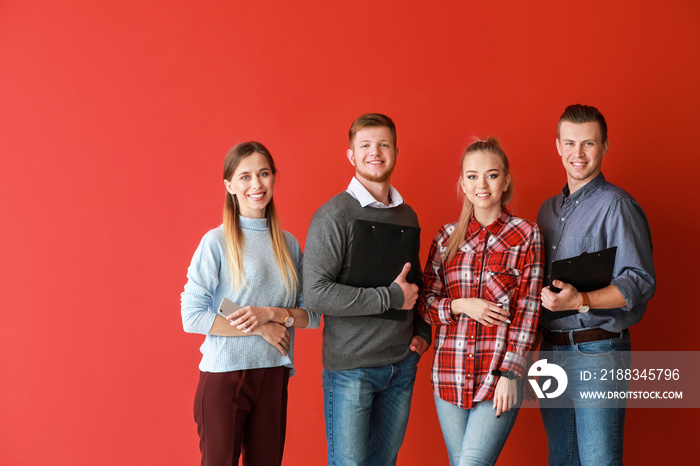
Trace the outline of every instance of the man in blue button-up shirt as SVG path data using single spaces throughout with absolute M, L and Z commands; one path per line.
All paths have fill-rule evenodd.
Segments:
M 550 465 L 577 464 L 605 465 L 622 464 L 622 455 L 625 409 L 625 402 L 605 400 L 585 400 L 580 398 L 580 391 L 624 392 L 628 387 L 628 381 L 603 376 L 603 372 L 619 368 L 629 368 L 630 337 L 628 328 L 642 319 L 648 302 L 655 292 L 655 280 L 650 229 L 645 215 L 638 203 L 625 191 L 606 181 L 601 171 L 602 161 L 608 149 L 607 126 L 603 115 L 594 107 L 576 104 L 568 107 L 559 119 L 556 146 L 567 175 L 567 183 L 559 194 L 543 202 L 538 215 L 538 222 L 544 235 L 546 255 L 545 268 L 545 283 L 551 282 L 551 265 L 553 261 L 617 246 L 612 282 L 607 286 L 587 293 L 578 291 L 573 285 L 554 280 L 551 285 L 562 290 L 556 293 L 546 285 L 541 294 L 543 307 L 553 312 L 544 312 L 542 351 L 552 351 L 553 362 L 563 367 L 568 377 L 568 390 L 556 400 L 556 408 L 552 408 L 554 400 L 541 400 L 541 411 L 548 438 Z M 581 381 L 581 370 L 596 376 Z

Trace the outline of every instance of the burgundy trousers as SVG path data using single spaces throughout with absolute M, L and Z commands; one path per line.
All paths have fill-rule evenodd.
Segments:
M 194 403 L 194 415 L 198 428 L 202 458 L 201 466 L 237 466 L 242 452 L 243 466 L 281 466 L 285 439 L 289 372 L 288 367 L 274 367 L 218 373 L 201 372 Z

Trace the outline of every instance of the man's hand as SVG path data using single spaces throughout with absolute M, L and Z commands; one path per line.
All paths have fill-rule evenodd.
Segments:
M 558 293 L 556 293 L 551 290 L 549 286 L 542 289 L 541 294 L 541 301 L 544 307 L 552 311 L 577 310 L 583 302 L 583 298 L 576 288 L 573 285 L 565 283 L 559 280 L 553 280 L 552 285 L 562 290 Z
M 409 347 L 411 350 L 421 355 L 426 351 L 429 345 L 422 337 L 416 335 L 413 337 Z
M 409 310 L 413 308 L 418 297 L 418 291 L 419 289 L 417 285 L 409 283 L 406 280 L 407 275 L 411 268 L 411 264 L 406 262 L 401 272 L 394 281 L 396 283 L 402 288 L 404 298 L 403 303 L 402 310 Z

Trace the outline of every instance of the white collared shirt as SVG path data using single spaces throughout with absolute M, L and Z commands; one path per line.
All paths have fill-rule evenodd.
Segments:
M 367 206 L 377 208 L 391 208 L 396 207 L 404 203 L 404 200 L 397 190 L 392 186 L 390 186 L 389 197 L 390 202 L 388 206 L 376 200 L 373 196 L 361 183 L 356 177 L 353 177 L 346 191 L 361 204 L 363 208 Z

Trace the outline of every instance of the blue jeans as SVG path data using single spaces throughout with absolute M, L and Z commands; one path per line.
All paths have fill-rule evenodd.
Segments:
M 492 400 L 478 402 L 470 409 L 463 409 L 434 395 L 438 417 L 448 453 L 450 466 L 485 465 L 494 465 L 507 439 L 516 419 L 522 399 L 522 391 L 518 389 L 518 404 L 508 411 L 504 412 L 497 419 Z
M 361 368 L 341 371 L 323 370 L 324 407 L 329 465 L 395 465 L 398 453 L 403 440 L 408 421 L 413 388 L 419 357 L 418 353 L 412 353 L 399 363 L 373 368 Z
M 565 370 L 568 378 L 568 386 L 565 392 L 555 400 L 540 399 L 540 409 L 548 441 L 550 466 L 567 465 L 593 465 L 598 466 L 622 464 L 625 411 L 626 402 L 622 400 L 583 399 L 579 394 L 583 391 L 597 391 L 612 392 L 627 391 L 630 382 L 609 376 L 609 371 L 629 368 L 631 361 L 631 345 L 629 332 L 625 331 L 622 337 L 573 345 L 551 345 L 546 342 L 542 343 L 541 351 L 551 352 L 554 360 L 548 362 L 557 364 Z M 582 373 L 586 371 L 593 376 L 583 378 Z

